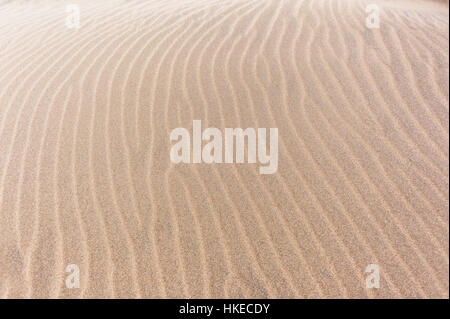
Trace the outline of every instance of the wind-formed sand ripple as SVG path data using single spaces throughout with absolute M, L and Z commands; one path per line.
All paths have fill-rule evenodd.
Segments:
M 380 298 L 399 297 L 448 298 L 449 284 L 449 110 L 448 1 L 282 0 L 225 0 L 75 1 L 80 6 L 80 29 L 66 27 L 66 6 L 74 1 L 0 1 L 0 296 L 4 298 L 24 297 L 221 298 L 244 297 L 303 298 L 322 297 Z M 254 164 L 174 164 L 169 160 L 171 130 L 178 127 L 192 128 L 193 120 L 201 120 L 204 127 L 279 128 L 279 165 L 276 174 L 260 175 Z M 365 269 L 368 264 L 380 265 L 381 288 L 367 290 Z M 381 11 L 379 30 L 365 27 L 367 4 L 376 3 Z M 66 288 L 66 266 L 74 263 L 80 268 L 80 288 Z

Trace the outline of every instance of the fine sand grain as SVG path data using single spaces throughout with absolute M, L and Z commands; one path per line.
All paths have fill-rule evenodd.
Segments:
M 26 1 L 0 0 L 0 297 L 177 298 L 273 297 L 278 298 L 449 298 L 449 1 L 311 0 L 116 0 Z M 180 126 L 191 130 L 194 119 L 201 120 L 203 127 L 279 128 L 279 165 L 276 174 L 260 175 L 257 164 L 173 164 L 169 158 L 171 130 Z M 366 5 L 375 3 L 380 9 L 380 29 L 366 28 Z M 80 29 L 66 27 L 66 5 L 72 3 L 80 6 Z M 366 289 L 366 268 L 370 263 L 380 266 L 380 288 Z M 72 263 L 80 268 L 80 288 L 66 288 L 66 267 Z

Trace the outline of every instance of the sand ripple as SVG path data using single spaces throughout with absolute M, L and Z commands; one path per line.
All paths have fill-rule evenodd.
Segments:
M 66 1 L 0 1 L 0 296 L 4 298 L 24 297 L 147 298 L 171 297 L 380 298 L 393 297 L 448 298 L 449 284 L 449 27 L 448 1 L 216 0 L 80 1 L 81 29 L 66 28 Z M 193 119 L 201 119 L 204 127 L 277 127 L 279 131 L 279 170 L 273 175 L 259 175 L 257 165 L 171 164 L 169 132 L 176 127 L 191 128 Z M 381 289 L 365 289 L 365 267 L 371 263 L 381 266 Z M 381 10 L 381 29 L 368 29 L 365 25 L 367 3 L 377 3 Z M 65 287 L 66 265 L 77 264 L 81 272 L 79 290 Z

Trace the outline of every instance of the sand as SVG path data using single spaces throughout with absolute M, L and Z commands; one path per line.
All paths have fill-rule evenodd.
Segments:
M 449 298 L 449 1 L 317 0 L 254 0 L 30 1 L 0 0 L 0 297 L 5 298 L 439 298 Z M 193 120 L 201 120 L 203 127 L 228 128 L 279 128 L 279 163 L 277 173 L 260 175 L 257 164 L 175 164 L 170 161 L 170 131 L 181 126 L 191 131 Z M 66 5 L 74 2 L 80 6 L 80 29 L 66 27 Z M 380 28 L 366 28 L 366 5 L 377 4 L 380 10 Z M 367 265 L 379 265 L 380 288 L 366 288 Z M 80 271 L 80 288 L 69 288 L 66 283 L 73 263 Z

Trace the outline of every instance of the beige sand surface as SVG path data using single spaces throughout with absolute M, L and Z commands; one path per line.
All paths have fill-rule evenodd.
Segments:
M 448 1 L 313 0 L 116 0 L 28 1 L 0 0 L 0 297 L 192 297 L 365 298 L 418 297 L 449 298 L 449 24 Z M 277 174 L 259 175 L 257 164 L 173 164 L 169 159 L 171 129 L 178 127 L 191 129 L 193 119 L 200 119 L 205 127 L 279 128 L 279 165 Z M 381 283 L 380 289 L 366 289 L 365 270 L 368 264 L 379 264 Z M 81 11 L 79 30 L 66 27 L 67 3 L 78 3 Z M 69 263 L 80 266 L 80 289 L 66 288 L 66 267 Z M 380 7 L 380 29 L 368 29 L 365 24 L 369 2 Z

